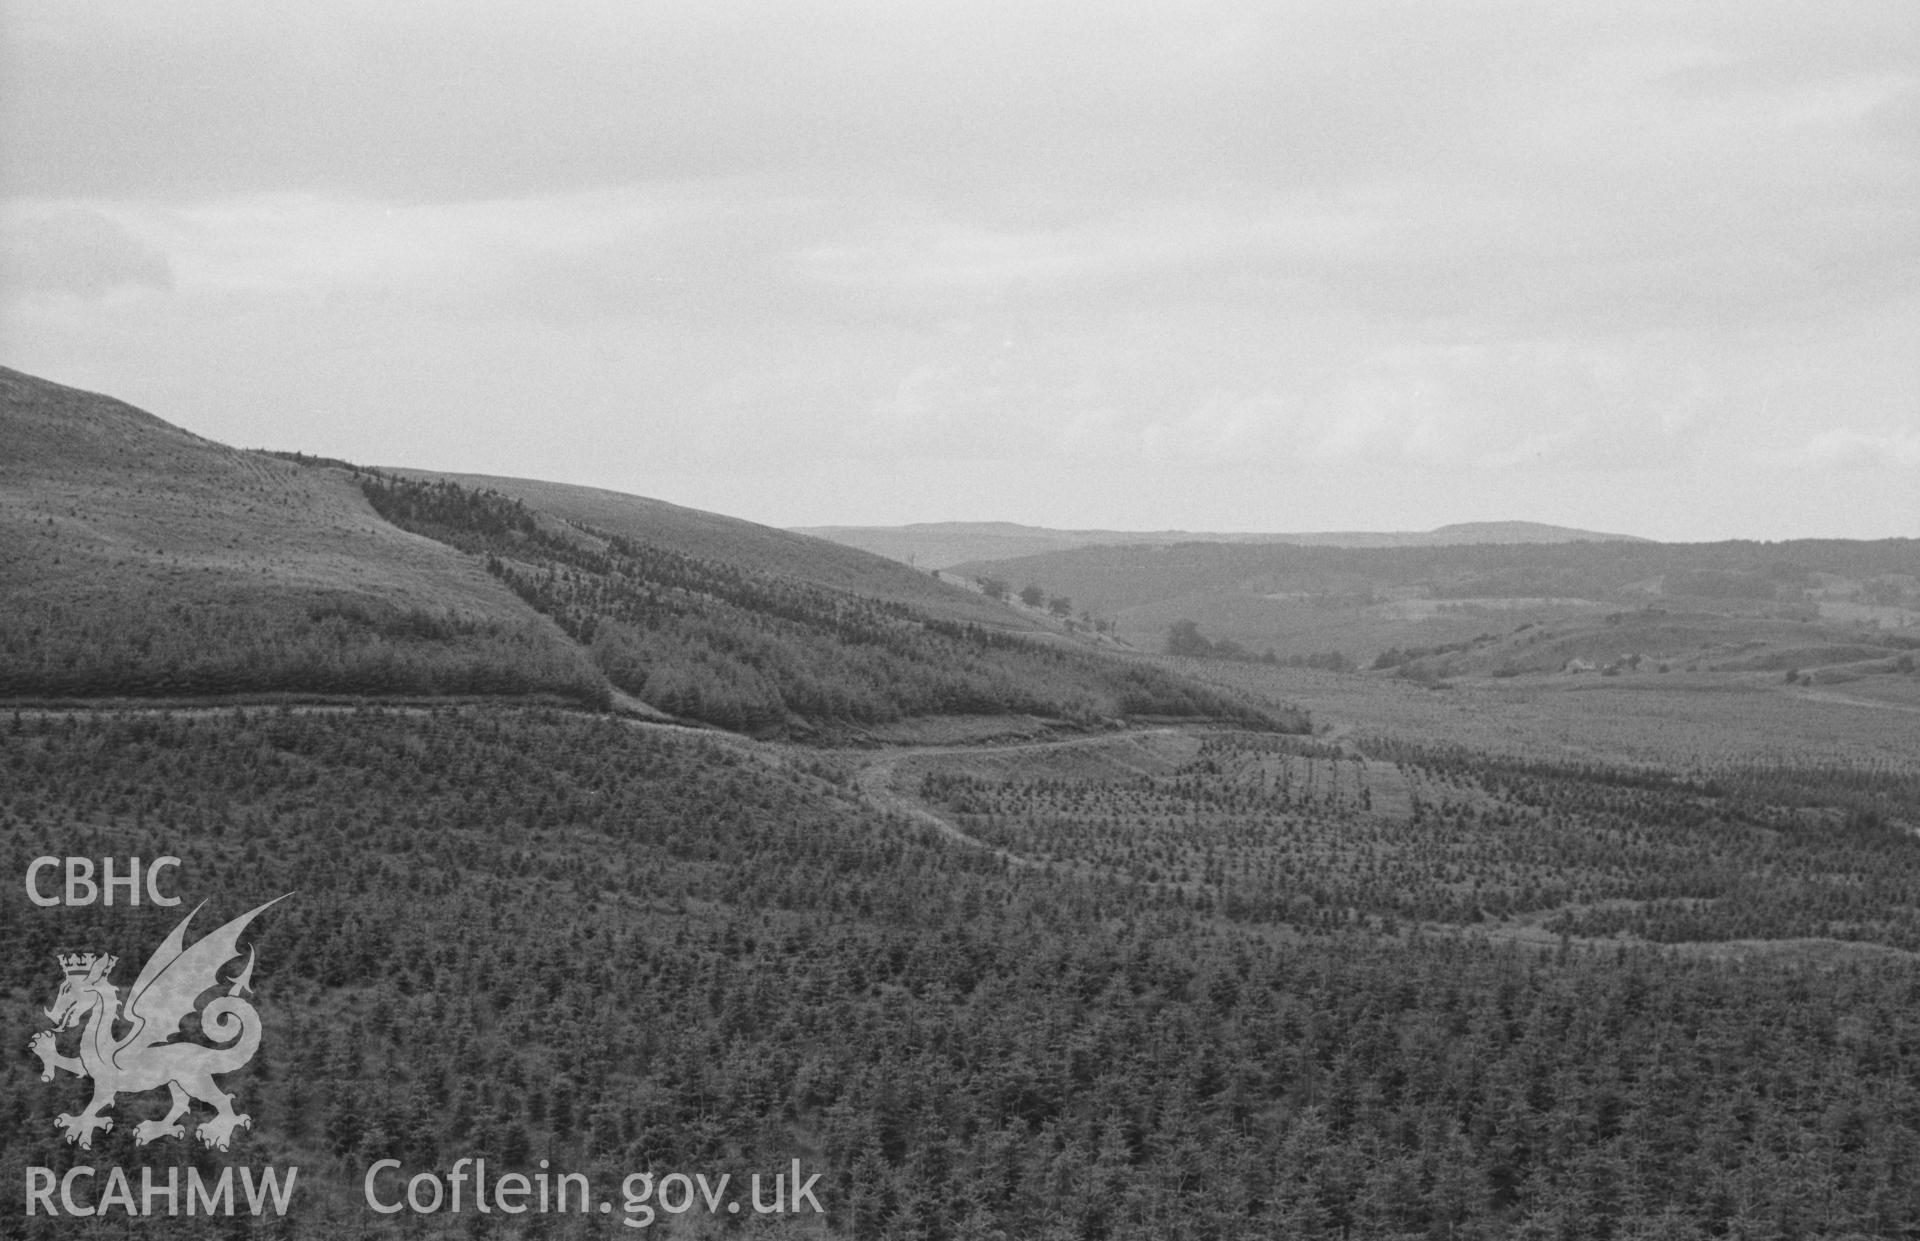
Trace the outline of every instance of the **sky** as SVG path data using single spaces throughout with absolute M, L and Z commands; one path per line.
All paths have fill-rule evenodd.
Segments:
M 1909 0 L 1433 2 L 626 0 L 503 5 L 486 1 L 0 0 L 0 364 L 113 395 L 214 440 L 385 464 L 536 477 L 613 488 L 782 526 L 994 519 L 1076 528 L 1278 531 L 1427 529 L 1459 520 L 1531 520 L 1666 539 L 1920 536 L 1920 7 Z

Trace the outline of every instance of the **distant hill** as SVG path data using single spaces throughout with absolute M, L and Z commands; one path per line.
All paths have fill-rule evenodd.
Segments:
M 965 563 L 1006 559 L 1088 546 L 1115 545 L 1173 545 L 1182 543 L 1279 544 L 1340 547 L 1414 547 L 1494 543 L 1532 544 L 1586 541 L 1642 541 L 1633 536 L 1593 532 L 1530 522 L 1455 523 L 1427 532 L 1348 532 L 1284 533 L 1081 530 L 1050 529 L 1005 522 L 918 523 L 900 526 L 830 526 L 798 528 L 796 532 L 842 543 L 925 569 L 942 569 Z
M 1525 521 L 1455 523 L 1442 526 L 1424 535 L 1411 536 L 1405 544 L 1377 544 L 1381 546 L 1441 546 L 1487 544 L 1553 544 L 1579 542 L 1653 542 L 1638 536 L 1595 532 Z M 1350 546 L 1373 545 L 1355 543 Z
M 1514 542 L 1463 539 L 1423 546 L 1357 547 L 1208 542 L 1085 547 L 952 566 L 952 574 L 997 577 L 1016 591 L 1030 585 L 1109 622 L 1119 638 L 1145 650 L 1165 650 L 1176 622 L 1193 621 L 1197 638 L 1246 655 L 1319 661 L 1317 666 L 1408 666 L 1452 673 L 1549 671 L 1577 660 L 1600 667 L 1630 654 L 1659 655 L 1669 665 L 1782 671 L 1883 657 L 1920 644 L 1920 540 L 1663 543 L 1644 541 Z M 1622 617 L 1642 613 L 1646 622 L 1623 627 Z M 1525 650 L 1495 642 L 1511 633 Z

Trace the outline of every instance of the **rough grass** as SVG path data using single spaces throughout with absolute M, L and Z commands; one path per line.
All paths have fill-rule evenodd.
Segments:
M 303 662 L 324 668 L 347 691 L 433 692 L 437 686 L 502 684 L 576 694 L 602 680 L 554 627 L 468 558 L 382 521 L 348 477 L 214 444 L 115 400 L 6 371 L 0 373 L 0 492 L 0 680 L 11 694 L 234 692 L 289 689 L 285 670 Z
M 1911 677 L 1884 677 L 1849 683 L 1839 691 L 1788 685 L 1772 674 L 1638 672 L 1609 678 L 1596 675 L 1453 681 L 1432 689 L 1410 680 L 1379 674 L 1339 674 L 1210 660 L 1168 660 L 1177 669 L 1199 680 L 1302 706 L 1311 712 L 1319 728 L 1339 734 L 1390 734 L 1427 742 L 1450 742 L 1493 753 L 1675 766 L 1736 761 L 1885 761 L 1906 768 L 1920 762 L 1920 688 Z

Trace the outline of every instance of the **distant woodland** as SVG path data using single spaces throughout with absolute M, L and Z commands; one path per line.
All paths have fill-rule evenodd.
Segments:
M 988 572 L 1039 582 L 1103 612 L 1231 588 L 1248 593 L 1297 592 L 1339 600 L 1411 589 L 1436 599 L 1569 598 L 1602 601 L 1649 597 L 1635 590 L 1657 585 L 1657 596 L 1707 600 L 1794 600 L 1824 575 L 1878 583 L 1888 604 L 1912 597 L 1920 569 L 1920 539 L 1873 541 L 1811 540 L 1677 544 L 1629 541 L 1546 544 L 1468 544 L 1405 548 L 1343 548 L 1269 544 L 1186 543 L 1168 547 L 1102 546 L 961 566 L 955 572 Z

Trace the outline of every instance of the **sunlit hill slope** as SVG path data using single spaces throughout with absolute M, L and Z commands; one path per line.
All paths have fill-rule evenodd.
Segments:
M 117 400 L 0 369 L 0 658 L 0 691 L 15 696 L 188 695 L 240 692 L 401 693 L 559 693 L 574 697 L 604 696 L 603 681 L 580 649 L 468 556 L 383 521 L 347 474 L 312 469 L 205 440 Z

